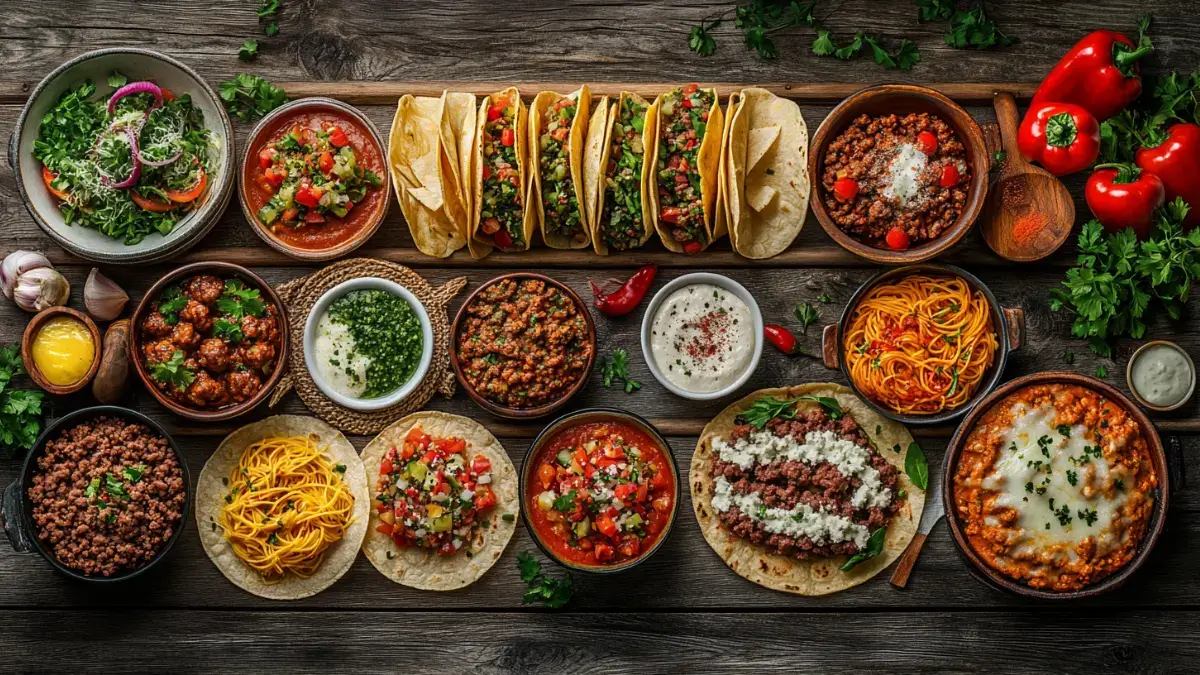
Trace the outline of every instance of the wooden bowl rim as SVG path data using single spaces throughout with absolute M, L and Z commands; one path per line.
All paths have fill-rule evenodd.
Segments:
M 94 378 L 102 359 L 102 340 L 98 327 L 92 318 L 84 313 L 65 306 L 54 306 L 42 310 L 30 320 L 23 333 L 21 347 L 23 363 L 28 374 L 35 384 L 50 394 L 59 395 L 71 394 L 83 388 Z M 38 332 L 47 321 L 58 316 L 69 316 L 82 322 L 87 328 L 94 344 L 94 353 L 92 361 L 85 375 L 77 381 L 68 385 L 55 385 L 47 381 L 32 357 L 32 346 Z
M 1096 378 L 1069 371 L 1046 371 L 1017 378 L 1003 384 L 974 406 L 956 430 L 948 445 L 943 463 L 942 499 L 948 527 L 959 553 L 971 563 L 982 579 L 990 585 L 1026 597 L 1049 600 L 1075 600 L 1097 596 L 1120 587 L 1137 571 L 1149 556 L 1164 528 L 1169 503 L 1170 473 L 1163 445 L 1157 430 L 1143 410 L 1117 388 Z M 1157 494 L 1148 527 L 1132 559 L 1123 567 L 1107 577 L 1078 591 L 1058 592 L 1035 589 L 1003 575 L 985 562 L 965 538 L 953 499 L 954 473 L 965 442 L 984 414 L 1006 396 L 1022 388 L 1037 384 L 1072 384 L 1091 389 L 1123 407 L 1141 425 L 1158 479 Z
M 457 312 L 451 327 L 450 359 L 453 370 L 460 385 L 473 401 L 489 412 L 500 417 L 510 419 L 532 419 L 545 416 L 564 406 L 584 388 L 590 378 L 596 357 L 596 333 L 594 320 L 588 307 L 574 291 L 564 283 L 543 274 L 532 272 L 512 272 L 497 276 L 480 284 L 464 299 Z M 593 348 L 587 361 L 584 374 L 580 378 L 563 397 L 558 400 L 535 408 L 519 409 L 500 406 L 484 398 L 471 387 L 467 381 L 457 355 L 457 336 L 467 309 L 483 290 L 499 282 L 509 278 L 516 279 L 537 279 L 554 286 L 564 293 L 576 303 L 587 324 L 588 338 Z
M 808 160 L 808 169 L 812 186 L 810 202 L 812 211 L 827 234 L 842 247 L 858 256 L 877 263 L 894 265 L 923 262 L 933 259 L 960 241 L 973 226 L 983 209 L 988 190 L 989 163 L 987 157 L 986 143 L 980 126 L 964 108 L 937 90 L 923 86 L 903 84 L 883 84 L 866 87 L 841 101 L 823 120 L 813 137 Z M 882 94 L 893 94 L 917 100 L 935 103 L 951 111 L 951 119 L 946 120 L 960 132 L 973 173 L 966 207 L 952 227 L 946 232 L 930 243 L 903 251 L 893 251 L 871 247 L 859 241 L 843 231 L 832 221 L 821 199 L 823 190 L 820 179 L 823 156 L 828 145 L 833 139 L 833 129 L 842 127 L 852 114 L 853 108 L 864 100 Z
M 335 259 L 360 247 L 377 232 L 388 212 L 391 201 L 391 175 L 387 168 L 387 148 L 374 124 L 355 107 L 332 98 L 316 96 L 293 100 L 272 111 L 255 125 L 249 135 L 241 160 L 236 182 L 239 202 L 245 218 L 259 237 L 272 248 L 299 260 L 320 262 Z M 384 164 L 381 204 L 371 220 L 353 237 L 331 248 L 319 249 L 304 249 L 287 244 L 274 237 L 259 221 L 255 212 L 251 210 L 247 199 L 244 178 L 249 175 L 250 163 L 253 159 L 251 151 L 271 125 L 286 115 L 313 108 L 330 108 L 354 118 L 366 129 L 375 145 Z
M 1197 375 L 1196 366 L 1191 356 L 1184 348 L 1174 341 L 1162 339 L 1148 341 L 1141 346 L 1131 355 L 1126 368 L 1126 381 L 1133 398 L 1139 405 L 1155 412 L 1170 412 L 1178 409 L 1190 401 L 1195 392 Z M 1175 349 L 1183 355 L 1189 366 L 1191 374 L 1192 385 L 1189 389 L 1187 395 L 1178 402 L 1169 406 L 1158 406 L 1150 403 L 1144 399 L 1133 385 L 1133 365 L 1139 356 L 1149 348 L 1157 345 L 1166 345 Z
M 268 397 L 281 378 L 286 367 L 290 344 L 286 307 L 270 284 L 249 269 L 233 263 L 213 261 L 191 263 L 178 268 L 161 277 L 142 297 L 130 319 L 128 350 L 135 369 L 143 385 L 159 403 L 175 414 L 191 420 L 214 422 L 235 418 L 253 409 Z M 184 277 L 201 273 L 205 271 L 219 271 L 237 276 L 252 283 L 269 298 L 279 312 L 281 339 L 276 368 L 257 393 L 247 401 L 225 408 L 210 411 L 198 410 L 181 405 L 163 394 L 153 383 L 141 357 L 140 323 L 153 302 L 167 285 Z

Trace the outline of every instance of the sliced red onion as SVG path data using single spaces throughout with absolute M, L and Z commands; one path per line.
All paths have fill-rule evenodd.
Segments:
M 135 161 L 133 161 L 133 169 L 130 176 L 121 182 L 115 183 L 106 175 L 101 176 L 104 183 L 109 185 L 114 188 L 126 188 L 135 185 L 140 177 L 141 169 L 141 163 L 137 160 L 139 156 L 139 152 L 136 135 L 132 129 L 125 127 L 124 131 Z
M 175 161 L 180 158 L 182 154 L 182 150 L 177 151 L 175 154 L 167 159 L 160 161 L 152 161 L 148 160 L 141 154 L 139 149 L 136 156 L 140 163 L 153 167 L 160 167 L 165 166 Z
M 149 110 L 152 110 L 161 106 L 163 102 L 163 94 L 161 88 L 149 81 L 140 81 L 138 82 L 130 83 L 116 90 L 109 101 L 107 111 L 109 115 L 113 115 L 118 101 L 123 98 L 130 95 L 142 93 L 149 93 L 153 95 L 156 100 Z

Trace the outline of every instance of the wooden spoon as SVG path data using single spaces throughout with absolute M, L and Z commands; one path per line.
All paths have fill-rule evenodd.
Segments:
M 981 228 L 985 241 L 995 253 L 1008 260 L 1018 262 L 1036 261 L 1048 256 L 1058 249 L 1070 235 L 1075 218 L 1074 202 L 1066 186 L 1048 172 L 1027 162 L 1018 148 L 1017 137 L 1019 124 L 1018 111 L 1014 97 L 1009 93 L 997 93 L 993 99 L 1005 156 L 997 182 L 989 191 Z M 1018 240 L 1014 229 L 1022 217 L 1036 219 L 1036 233 Z

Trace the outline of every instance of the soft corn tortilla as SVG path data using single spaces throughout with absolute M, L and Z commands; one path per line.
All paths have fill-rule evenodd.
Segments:
M 749 88 L 741 93 L 742 101 L 729 128 L 725 157 L 726 171 L 724 177 L 730 238 L 735 251 L 747 258 L 760 259 L 775 256 L 789 247 L 802 228 L 808 209 L 810 182 L 807 166 L 807 130 L 801 111 L 794 101 L 778 97 L 765 89 Z
M 370 526 L 362 546 L 363 553 L 377 569 L 391 580 L 416 589 L 446 591 L 462 588 L 478 580 L 500 557 L 514 533 L 519 512 L 518 481 L 515 469 L 506 452 L 495 437 L 483 426 L 468 418 L 444 413 L 427 411 L 406 416 L 383 431 L 364 448 L 362 455 L 363 466 L 370 485 L 375 486 L 383 456 L 393 447 L 399 446 L 410 429 L 418 424 L 426 434 L 435 437 L 460 437 L 468 442 L 467 459 L 477 453 L 488 457 L 492 467 L 492 488 L 497 498 L 497 503 L 476 539 L 468 542 L 453 556 L 440 556 L 434 551 L 415 547 L 399 548 L 390 537 L 375 530 L 381 523 L 376 508 L 370 508 Z M 513 514 L 514 519 L 506 521 L 502 514 Z
M 529 164 L 534 186 L 531 190 L 533 198 L 529 203 L 534 211 L 538 230 L 542 232 L 543 239 L 549 247 L 561 249 L 576 249 L 588 247 L 591 243 L 591 236 L 584 185 L 583 168 L 584 140 L 590 115 L 591 94 L 588 86 L 584 85 L 580 89 L 565 96 L 549 91 L 539 93 L 534 99 L 529 109 Z M 544 212 L 545 206 L 542 200 L 542 180 L 540 168 L 540 138 L 546 125 L 545 115 L 549 108 L 565 98 L 575 99 L 576 111 L 565 143 L 573 187 L 580 214 L 580 231 L 572 237 L 548 231 L 545 226 Z
M 740 109 L 742 102 L 741 92 L 732 92 L 727 104 L 723 127 L 721 144 L 722 150 L 721 158 L 718 164 L 717 185 L 717 199 L 713 225 L 714 239 L 717 239 L 729 233 L 729 225 L 731 221 L 727 174 L 729 170 L 728 153 L 729 145 L 728 141 L 733 121 Z
M 606 129 L 611 124 L 609 114 L 609 97 L 603 95 L 590 117 L 584 141 L 582 166 L 584 221 L 594 244 L 596 233 L 595 229 L 600 213 L 600 205 L 603 198 L 603 173 L 607 164 L 606 143 L 608 136 Z
M 712 93 L 714 102 L 707 121 L 705 133 L 697 155 L 698 171 L 701 181 L 701 197 L 704 213 L 704 226 L 707 235 L 704 248 L 708 247 L 716 238 L 714 228 L 716 220 L 717 180 L 722 152 L 722 136 L 724 128 L 724 113 L 715 89 L 707 89 Z M 659 136 L 664 122 L 661 116 L 661 109 L 666 94 L 660 94 L 654 104 L 655 117 L 654 134 L 646 137 L 653 139 L 652 163 L 647 190 L 651 201 L 654 226 L 664 246 L 672 252 L 684 252 L 684 247 L 670 235 L 670 224 L 660 222 L 661 204 L 658 197 L 658 168 L 660 140 Z
M 643 233 L 634 248 L 644 245 L 656 233 L 653 226 L 655 211 L 648 196 L 648 189 L 654 153 L 652 146 L 657 118 L 657 107 L 633 92 L 622 91 L 618 99 L 611 107 L 603 126 L 603 137 L 600 143 L 600 157 L 598 161 L 596 182 L 597 198 L 592 221 L 592 240 L 594 250 L 601 255 L 609 255 L 609 248 L 601 234 L 601 220 L 607 195 L 607 169 L 612 157 L 613 126 L 620 121 L 620 112 L 628 99 L 646 108 L 641 136 L 643 147 L 643 162 L 639 185 L 641 204 Z
M 196 517 L 201 541 L 205 551 L 216 566 L 235 585 L 255 595 L 276 600 L 293 600 L 311 596 L 325 589 L 341 578 L 354 562 L 367 530 L 371 499 L 363 466 L 355 449 L 342 433 L 317 418 L 289 415 L 278 415 L 244 426 L 227 436 L 206 463 L 199 477 L 196 493 Z M 255 442 L 271 436 L 305 436 L 314 435 L 327 460 L 334 465 L 343 464 L 347 468 L 342 476 L 354 499 L 353 519 L 342 538 L 328 548 L 317 572 L 307 579 L 292 575 L 273 583 L 265 582 L 259 573 L 242 562 L 224 536 L 219 516 L 229 490 L 228 479 L 246 448 Z
M 488 111 L 494 98 L 507 97 L 516 101 L 517 110 L 513 125 L 517 150 L 516 154 L 519 188 L 518 193 L 521 197 L 522 215 L 523 244 L 513 246 L 510 250 L 516 251 L 529 249 L 536 222 L 535 212 L 530 208 L 532 183 L 526 163 L 528 156 L 528 109 L 521 100 L 519 90 L 515 87 L 511 87 L 483 98 L 478 110 L 471 154 L 471 175 L 473 188 L 470 200 L 474 212 L 469 225 L 468 247 L 473 257 L 482 258 L 489 254 L 493 248 L 492 240 L 481 232 L 481 219 L 483 196 L 483 140 Z
M 452 129 L 448 102 L 454 99 L 456 111 L 463 104 L 462 99 L 445 94 L 440 98 L 404 96 L 399 100 L 389 139 L 388 162 L 394 188 L 415 244 L 424 254 L 436 257 L 446 257 L 466 244 L 467 212 L 464 205 L 459 175 L 457 147 L 447 141 L 445 130 Z M 455 118 L 463 116 L 460 110 Z
M 904 472 L 904 452 L 892 451 L 894 444 L 906 449 L 914 439 L 904 426 L 873 411 L 855 396 L 848 388 L 835 384 L 816 383 L 785 388 L 760 390 L 730 405 L 705 427 L 691 461 L 689 476 L 693 507 L 705 539 L 730 568 L 742 576 L 767 588 L 803 595 L 823 595 L 847 589 L 870 579 L 891 564 L 907 547 L 915 534 L 925 502 L 925 492 L 915 486 Z M 781 400 L 803 396 L 823 396 L 836 398 L 845 413 L 854 419 L 867 435 L 877 452 L 900 471 L 898 488 L 906 492 L 905 502 L 889 523 L 882 553 L 860 563 L 845 573 L 839 569 L 848 557 L 803 560 L 769 553 L 764 549 L 744 539 L 732 536 L 722 527 L 711 502 L 714 482 L 712 455 L 712 442 L 715 437 L 727 437 L 734 429 L 736 416 L 767 395 Z M 817 407 L 818 403 L 801 401 L 796 406 L 801 410 Z

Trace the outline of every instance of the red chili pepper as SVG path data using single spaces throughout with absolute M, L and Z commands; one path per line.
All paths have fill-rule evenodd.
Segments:
M 1104 164 L 1097 167 L 1086 183 L 1085 196 L 1088 205 L 1092 212 L 1108 232 L 1115 232 L 1131 226 L 1141 239 L 1148 238 L 1154 220 L 1155 210 L 1165 203 L 1165 191 L 1163 183 L 1158 176 L 1128 164 Z
M 1100 143 L 1099 125 L 1094 116 L 1081 106 L 1068 103 L 1046 103 L 1039 107 L 1031 108 L 1024 120 L 1018 133 L 1018 145 L 1025 158 L 1032 162 L 1038 162 L 1052 174 L 1060 176 L 1080 171 L 1093 163 L 1099 155 Z
M 797 342 L 795 337 L 788 328 L 777 324 L 766 324 L 763 329 L 765 339 L 780 351 L 788 356 L 796 353 Z
M 1097 30 L 1081 39 L 1056 65 L 1040 84 L 1031 103 L 1031 111 L 1049 102 L 1069 103 L 1081 106 L 1099 120 L 1108 119 L 1127 107 L 1139 96 L 1142 86 L 1138 61 L 1154 50 L 1149 40 L 1143 33 L 1137 45 L 1124 35 L 1116 31 Z
M 624 316 L 636 308 L 649 289 L 657 273 L 657 265 L 650 264 L 641 268 L 624 283 L 614 282 L 619 286 L 609 292 L 593 281 L 588 280 L 594 295 L 594 304 L 599 311 L 607 316 L 614 317 Z
M 1200 125 L 1192 123 L 1180 123 L 1170 127 L 1165 134 L 1151 134 L 1151 138 L 1136 153 L 1136 164 L 1145 171 L 1152 173 L 1162 181 L 1167 203 L 1181 196 L 1191 208 L 1183 224 L 1189 229 L 1200 223 Z

